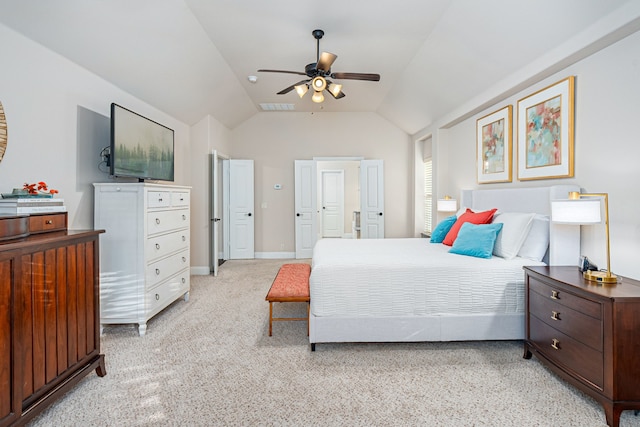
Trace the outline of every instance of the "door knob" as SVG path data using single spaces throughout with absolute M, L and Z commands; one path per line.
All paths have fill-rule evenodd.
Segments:
M 252 216 L 252 213 L 249 213 L 246 215 L 251 216 Z
M 384 214 L 381 212 L 379 212 L 378 215 L 381 216 Z

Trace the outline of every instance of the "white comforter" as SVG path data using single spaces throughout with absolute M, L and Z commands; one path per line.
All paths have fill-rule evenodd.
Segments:
M 524 309 L 524 276 L 522 265 L 544 265 L 527 259 L 518 258 L 507 260 L 497 257 L 485 259 L 447 253 L 450 247 L 439 244 L 433 244 L 423 238 L 409 239 L 323 239 L 318 241 L 314 249 L 310 281 L 311 311 L 315 316 L 371 317 L 507 313 L 522 313 Z

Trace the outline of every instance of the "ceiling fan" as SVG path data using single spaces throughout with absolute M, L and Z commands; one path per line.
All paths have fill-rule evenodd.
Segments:
M 286 94 L 295 89 L 301 99 L 311 87 L 313 91 L 312 101 L 319 103 L 324 101 L 323 91 L 326 90 L 336 99 L 342 98 L 346 95 L 342 91 L 342 85 L 335 83 L 328 79 L 348 79 L 355 80 L 376 81 L 380 80 L 380 74 L 364 73 L 331 72 L 331 67 L 338 55 L 327 52 L 320 52 L 319 47 L 320 40 L 324 35 L 324 30 L 316 29 L 311 32 L 317 42 L 317 54 L 316 63 L 306 64 L 304 72 L 295 71 L 264 69 L 259 69 L 258 72 L 265 72 L 284 73 L 302 75 L 309 78 L 300 81 L 284 89 L 276 94 L 281 95 Z

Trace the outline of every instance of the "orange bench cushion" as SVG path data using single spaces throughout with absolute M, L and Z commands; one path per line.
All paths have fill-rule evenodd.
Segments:
M 309 301 L 309 280 L 311 269 L 311 265 L 304 263 L 298 263 L 294 264 L 284 264 L 280 269 L 266 297 L 267 301 L 277 302 L 294 301 Z

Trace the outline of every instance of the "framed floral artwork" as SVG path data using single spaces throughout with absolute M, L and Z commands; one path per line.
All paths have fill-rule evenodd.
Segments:
M 487 183 L 512 182 L 512 106 L 510 105 L 477 120 L 476 136 L 477 138 L 477 183 L 482 184 Z
M 528 96 L 518 101 L 517 121 L 518 149 L 518 180 L 530 180 L 574 177 L 574 75 L 563 80 Z

